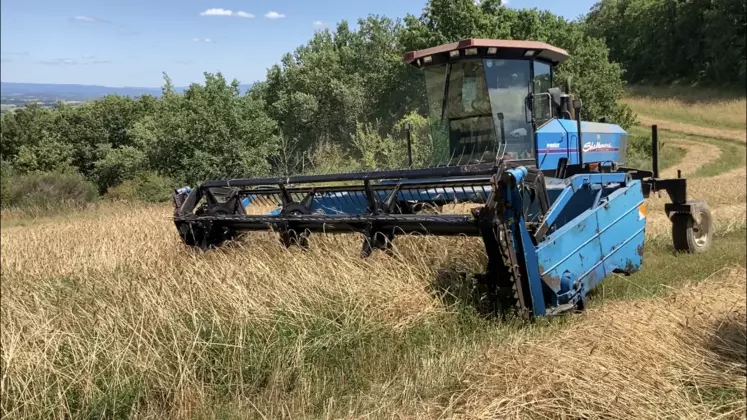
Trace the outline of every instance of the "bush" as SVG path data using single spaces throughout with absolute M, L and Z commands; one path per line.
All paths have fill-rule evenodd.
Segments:
M 0 163 L 0 207 L 4 207 L 8 197 L 8 187 L 10 183 L 10 180 L 14 174 L 14 170 L 12 166 L 8 161 L 2 160 Z
M 92 202 L 98 197 L 95 185 L 78 173 L 62 172 L 36 172 L 27 174 L 4 176 L 3 185 L 3 196 L 2 207 L 7 208 L 16 208 L 27 209 L 34 208 L 47 211 L 52 211 L 67 207 L 80 208 Z
M 104 157 L 94 164 L 94 177 L 101 193 L 105 192 L 112 186 L 119 184 L 128 179 L 134 179 L 136 175 L 144 170 L 147 164 L 146 154 L 142 151 L 130 146 L 125 146 L 113 149 L 108 145 L 100 147 L 101 153 Z
M 171 192 L 175 186 L 174 181 L 167 177 L 165 177 L 153 172 L 146 172 L 138 175 L 135 178 L 124 181 L 118 185 L 109 189 L 106 195 L 108 199 L 116 201 L 139 201 L 151 203 L 157 203 L 169 201 L 171 197 Z

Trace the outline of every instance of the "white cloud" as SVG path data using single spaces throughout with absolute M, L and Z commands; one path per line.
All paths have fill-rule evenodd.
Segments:
M 199 14 L 202 16 L 230 16 L 234 13 L 230 10 L 228 10 L 220 8 L 212 8 L 204 11 Z
M 234 11 L 226 9 L 218 8 L 212 8 L 204 11 L 199 14 L 202 16 L 231 16 L 245 18 L 254 18 L 255 16 L 249 12 L 243 11 Z
M 266 19 L 267 18 L 272 19 L 278 19 L 283 18 L 286 16 L 283 14 L 281 14 L 275 11 L 271 11 L 265 14 Z
M 200 42 L 200 39 L 195 37 L 195 38 L 192 39 L 193 42 Z
M 205 37 L 204 42 L 209 43 L 211 42 L 211 39 L 210 38 L 206 38 Z
M 86 16 L 76 16 L 75 15 L 74 20 L 84 22 L 89 22 L 89 23 L 98 21 L 98 19 L 92 17 Z
M 321 21 L 317 20 L 312 23 L 314 30 L 319 31 L 323 30 L 327 27 L 325 23 Z

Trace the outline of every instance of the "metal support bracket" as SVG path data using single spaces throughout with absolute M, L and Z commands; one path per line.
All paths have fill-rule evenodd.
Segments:
M 696 200 L 688 201 L 682 203 L 665 203 L 664 210 L 670 220 L 674 214 L 683 213 L 689 214 L 697 224 L 701 224 L 701 207 L 707 207 L 706 201 Z
M 401 183 L 396 184 L 383 201 L 381 200 L 372 187 L 369 180 L 364 180 L 364 192 L 367 203 L 368 212 L 373 215 L 378 215 L 395 213 L 397 206 L 397 198 L 401 188 Z M 365 258 L 371 255 L 375 249 L 387 251 L 391 251 L 391 244 L 394 238 L 394 232 L 383 232 L 377 223 L 369 223 L 366 228 L 364 234 L 364 239 L 361 251 L 361 256 Z
M 314 187 L 306 194 L 302 200 L 298 202 L 294 201 L 292 196 L 287 190 L 284 184 L 280 184 L 282 208 L 280 214 L 285 216 L 306 215 L 311 214 L 311 209 L 315 192 Z M 294 222 L 287 221 L 274 227 L 280 232 L 280 237 L 281 241 L 286 248 L 295 244 L 304 249 L 308 249 L 308 232 L 303 231 L 299 233 L 299 229 Z

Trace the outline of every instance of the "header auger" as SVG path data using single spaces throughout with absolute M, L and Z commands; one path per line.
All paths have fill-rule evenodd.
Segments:
M 671 222 L 675 250 L 698 253 L 709 250 L 712 234 L 710 209 L 704 202 L 687 200 L 686 178 L 660 179 L 658 169 L 658 139 L 655 125 L 652 129 L 653 171 L 646 171 L 625 167 L 627 133 L 616 124 L 581 121 L 582 102 L 553 87 L 554 68 L 568 58 L 566 51 L 540 42 L 471 39 L 405 54 L 405 62 L 424 71 L 431 119 L 437 123 L 431 134 L 448 142 L 449 154 L 459 162 L 414 169 L 274 178 L 211 180 L 193 189 L 187 187 L 174 191 L 175 223 L 182 240 L 191 247 L 215 247 L 245 231 L 278 231 L 285 246 L 307 246 L 311 233 L 360 232 L 364 237 L 361 253 L 364 258 L 377 249 L 388 250 L 396 235 L 412 233 L 473 236 L 482 238 L 488 258 L 486 270 L 477 280 L 493 310 L 515 309 L 525 317 L 552 315 L 572 309 L 583 309 L 586 294 L 612 273 L 633 273 L 641 268 L 647 215 L 645 199 L 653 192 L 664 190 L 670 198 L 664 209 Z M 429 213 L 423 207 L 439 207 L 451 203 L 472 203 L 475 207 L 463 214 Z

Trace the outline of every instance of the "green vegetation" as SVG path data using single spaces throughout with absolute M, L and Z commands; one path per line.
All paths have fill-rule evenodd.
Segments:
M 160 176 L 155 172 L 139 172 L 131 178 L 126 179 L 120 183 L 108 189 L 106 197 L 115 201 L 138 201 L 146 203 L 161 203 L 170 200 L 174 184 L 172 180 L 166 177 Z
M 52 213 L 65 209 L 79 209 L 92 202 L 96 199 L 96 187 L 76 172 L 39 172 L 16 175 L 6 166 L 2 178 L 1 201 L 3 208 L 33 208 L 42 211 Z
M 634 126 L 629 129 L 629 141 L 626 165 L 630 167 L 638 168 L 644 170 L 652 170 L 651 152 L 652 142 L 650 129 L 645 129 L 639 126 Z M 659 160 L 659 167 L 661 171 L 674 165 L 682 159 L 685 154 L 683 149 L 672 143 L 662 136 L 660 131 L 659 136 L 660 151 Z
M 734 85 L 744 88 L 747 77 L 747 3 L 743 0 L 694 0 L 684 1 L 662 0 L 600 0 L 588 15 L 585 22 L 588 34 L 605 40 L 612 59 L 622 64 L 626 71 L 626 80 L 633 82 L 664 83 L 675 82 L 700 82 L 717 86 Z
M 595 305 L 600 303 L 607 299 L 637 299 L 651 297 L 660 297 L 685 284 L 702 281 L 717 272 L 727 270 L 732 267 L 745 267 L 747 263 L 747 246 L 744 240 L 744 230 L 721 235 L 715 235 L 712 249 L 707 254 L 689 255 L 685 258 L 673 252 L 669 243 L 669 237 L 665 241 L 655 240 L 647 241 L 645 246 L 644 269 L 628 277 L 618 276 L 608 279 L 598 291 L 594 293 L 595 298 L 590 301 Z

